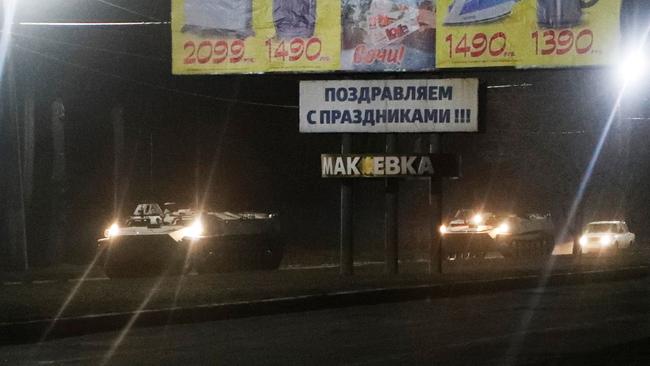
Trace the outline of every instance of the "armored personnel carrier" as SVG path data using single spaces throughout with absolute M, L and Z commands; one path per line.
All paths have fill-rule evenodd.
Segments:
M 279 266 L 283 255 L 283 244 L 279 237 L 279 232 L 277 215 L 265 213 L 238 213 L 201 211 L 190 209 L 170 210 L 171 204 L 167 204 L 164 212 L 157 203 L 140 203 L 131 216 L 122 223 L 113 223 L 104 233 L 104 238 L 98 239 L 98 246 L 102 253 L 104 269 L 108 277 L 130 277 L 185 273 L 195 268 L 200 272 L 233 271 L 243 269 L 274 269 Z
M 490 212 L 468 209 L 462 209 L 457 211 L 451 220 L 440 227 L 442 239 L 442 255 L 449 260 L 473 258 L 483 258 L 489 252 L 498 252 L 506 258 L 542 257 L 551 255 L 554 248 L 554 227 L 550 215 L 534 214 L 517 215 L 513 214 L 504 214 L 498 215 Z

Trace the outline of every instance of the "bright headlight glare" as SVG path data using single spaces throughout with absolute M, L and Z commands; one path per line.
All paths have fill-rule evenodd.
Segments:
M 497 233 L 500 234 L 505 234 L 510 232 L 510 228 L 509 224 L 504 222 L 497 227 Z
M 204 230 L 203 225 L 200 219 L 196 219 L 190 226 L 185 229 L 185 236 L 194 239 L 198 238 L 202 235 Z
M 483 216 L 481 214 L 477 214 L 472 217 L 472 223 L 476 225 L 483 223 Z
M 104 235 L 106 238 L 110 238 L 115 236 L 118 235 L 120 230 L 118 225 L 116 224 L 118 223 L 113 223 L 109 228 L 105 230 Z
M 612 237 L 610 235 L 606 235 L 606 236 L 601 237 L 600 242 L 603 246 L 608 246 L 610 245 L 612 241 Z
M 581 236 L 579 240 L 579 244 L 583 246 L 587 244 L 587 240 L 586 236 L 582 235 L 584 236 Z
M 447 230 L 446 224 L 445 226 L 444 224 L 440 226 L 439 231 L 442 234 L 446 234 L 448 229 Z

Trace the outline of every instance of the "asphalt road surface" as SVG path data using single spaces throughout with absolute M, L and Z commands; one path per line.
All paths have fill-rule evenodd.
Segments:
M 650 359 L 650 279 L 645 279 L 587 285 L 513 291 L 484 295 L 356 307 L 185 325 L 134 329 L 128 332 L 105 333 L 45 342 L 39 345 L 8 346 L 0 348 L 0 363 L 11 365 L 99 365 L 106 364 L 129 365 L 180 365 L 207 364 L 211 365 L 308 364 L 392 365 L 399 364 L 447 365 L 634 365 L 649 365 Z

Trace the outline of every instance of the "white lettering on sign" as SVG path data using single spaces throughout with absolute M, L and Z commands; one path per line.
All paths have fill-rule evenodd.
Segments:
M 457 176 L 458 168 L 458 159 L 453 155 L 448 154 L 434 155 L 377 155 L 379 156 L 354 154 L 348 155 L 329 155 L 325 154 L 321 156 L 321 175 L 324 177 L 347 177 L 351 178 L 360 177 L 426 177 L 433 176 L 440 173 L 435 166 L 445 166 L 447 167 L 442 174 L 449 174 L 445 176 Z

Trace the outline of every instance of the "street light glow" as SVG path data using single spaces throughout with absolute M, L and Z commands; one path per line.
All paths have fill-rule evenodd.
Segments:
M 630 84 L 642 79 L 647 72 L 648 65 L 647 63 L 646 56 L 642 50 L 636 50 L 628 55 L 619 66 L 618 70 L 618 74 L 625 84 Z

